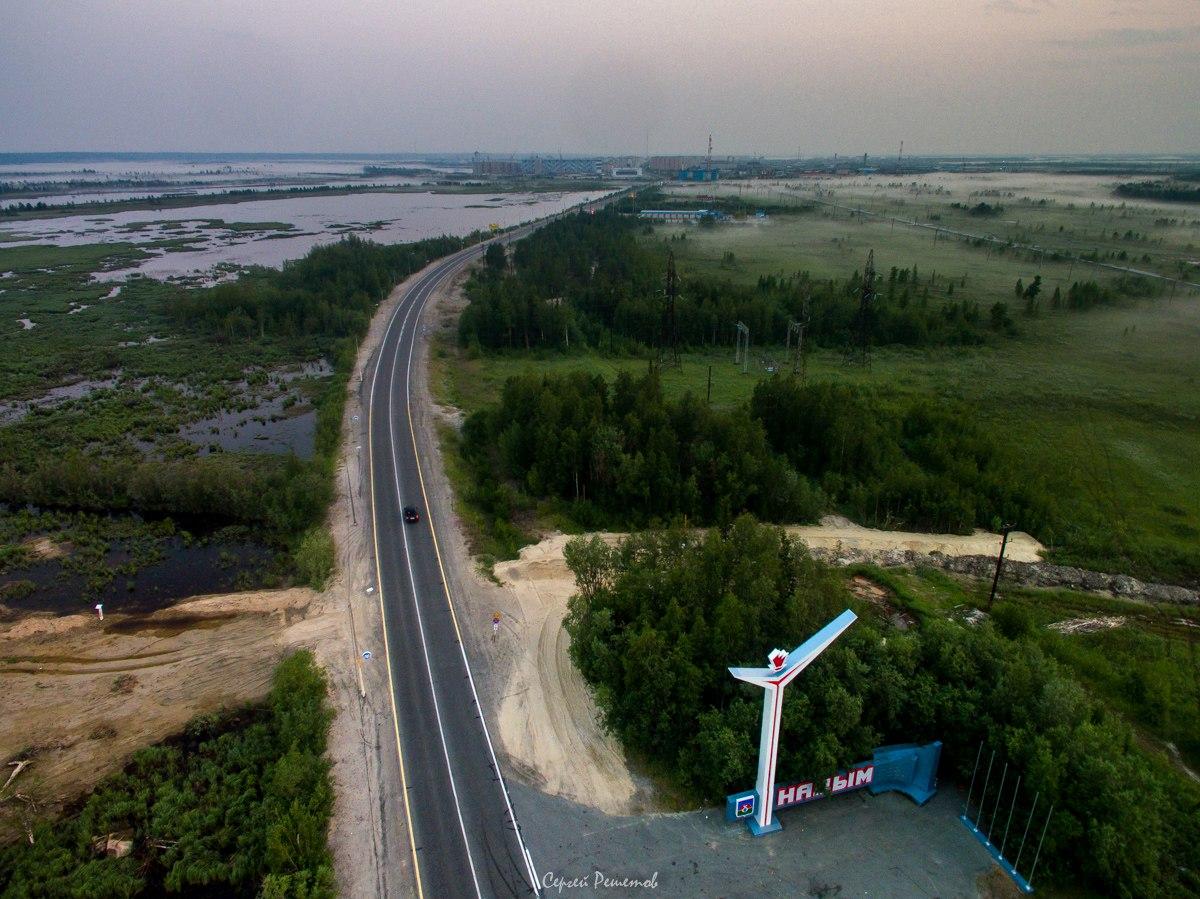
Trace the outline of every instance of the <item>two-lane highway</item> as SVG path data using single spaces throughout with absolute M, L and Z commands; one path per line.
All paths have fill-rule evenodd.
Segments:
M 486 242 L 444 258 L 419 277 L 392 311 L 366 386 L 371 516 L 379 597 L 403 796 L 418 897 L 507 897 L 541 895 L 538 873 L 521 835 L 479 703 L 471 667 L 446 579 L 435 523 L 436 510 L 428 503 L 413 414 L 411 381 L 417 354 L 422 310 L 433 293 L 484 251 Z M 522 227 L 498 239 L 509 243 L 578 208 Z M 423 519 L 414 525 L 403 522 L 403 507 L 416 506 Z M 605 206 L 624 191 L 583 205 L 584 210 Z
M 432 293 L 483 250 L 479 245 L 446 258 L 421 277 L 399 302 L 385 332 L 368 387 L 368 434 L 372 515 L 378 582 L 402 786 L 419 897 L 505 897 L 538 894 L 537 873 L 521 838 L 479 705 L 453 603 L 445 584 L 442 562 L 417 450 L 410 386 L 423 307 Z M 422 521 L 405 525 L 401 511 L 408 504 L 420 510 Z

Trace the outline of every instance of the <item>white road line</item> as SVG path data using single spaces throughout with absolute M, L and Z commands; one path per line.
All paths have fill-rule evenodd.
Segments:
M 406 528 L 402 522 L 401 529 L 406 565 L 408 572 L 414 609 L 435 711 L 435 717 L 453 798 L 476 895 L 483 899 L 466 831 L 443 727 L 437 688 L 432 672 L 411 557 L 411 552 Z M 392 388 L 399 359 L 399 345 L 392 364 L 388 391 L 389 431 L 392 445 L 393 473 L 398 506 L 403 507 L 404 503 L 396 451 L 394 393 Z M 423 286 L 438 281 L 432 276 L 440 271 L 440 267 L 429 275 L 430 281 L 419 283 L 415 288 L 415 295 L 401 326 L 401 342 L 413 311 L 420 306 L 420 294 Z
M 494 750 L 485 715 L 479 700 L 470 662 L 467 657 L 441 555 L 433 519 L 432 507 L 427 496 L 416 440 L 411 401 L 411 373 L 416 337 L 414 323 L 414 334 L 409 346 L 406 385 L 406 402 L 409 408 L 409 423 L 415 458 L 431 534 L 433 538 L 444 591 L 458 638 L 459 647 L 470 685 L 495 772 L 499 780 L 510 820 L 525 862 L 534 894 L 540 895 L 540 882 L 530 853 L 523 839 L 508 792 L 506 784 Z M 418 297 L 418 305 L 421 313 L 435 285 L 431 285 L 424 298 Z M 417 324 L 421 320 L 418 313 Z
M 373 371 L 367 411 L 368 433 L 368 450 L 373 542 L 375 551 L 376 582 L 381 622 L 384 638 L 389 702 L 391 706 L 401 779 L 402 793 L 418 898 L 423 899 L 424 894 L 415 838 L 415 830 L 409 801 L 407 780 L 396 706 L 394 683 L 391 664 L 391 649 L 384 602 L 384 588 L 380 562 L 376 513 L 373 440 L 373 415 L 375 388 L 378 381 L 379 369 L 387 343 L 387 338 L 398 316 L 399 304 L 388 322 Z

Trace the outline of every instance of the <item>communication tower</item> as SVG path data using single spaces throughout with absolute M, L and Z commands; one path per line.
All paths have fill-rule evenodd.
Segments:
M 799 375 L 803 383 L 806 375 L 806 359 L 803 346 L 805 331 L 811 320 L 810 303 L 810 297 L 806 295 L 803 301 L 799 318 L 789 321 L 787 337 L 787 349 L 791 357 L 791 371 L 793 375 Z M 795 335 L 795 340 L 793 345 L 793 335 Z
M 848 363 L 857 363 L 869 366 L 871 361 L 871 342 L 874 314 L 873 305 L 876 297 L 875 284 L 875 272 L 873 258 L 873 249 L 869 253 L 860 290 L 860 306 L 854 322 L 851 342 L 847 347 L 844 359 Z
M 678 279 L 673 251 L 669 251 L 667 261 L 666 284 L 666 301 L 664 305 L 659 353 L 659 364 L 679 365 L 677 320 L 676 319 L 676 301 L 678 297 Z

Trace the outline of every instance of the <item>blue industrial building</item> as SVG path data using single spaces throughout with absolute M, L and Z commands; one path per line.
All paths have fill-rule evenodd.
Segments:
M 698 222 L 706 218 L 710 218 L 718 221 L 726 219 L 725 214 L 718 211 L 709 209 L 687 210 L 674 209 L 668 210 L 645 209 L 638 213 L 638 218 L 660 221 L 693 222 Z

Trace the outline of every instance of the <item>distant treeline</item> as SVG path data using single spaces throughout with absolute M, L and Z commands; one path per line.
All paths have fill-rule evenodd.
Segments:
M 779 377 L 760 383 L 747 407 L 716 412 L 690 394 L 677 401 L 665 400 L 653 369 L 638 379 L 621 372 L 610 387 L 602 377 L 578 373 L 562 376 L 525 375 L 508 380 L 498 404 L 471 415 L 464 428 L 464 450 L 476 473 L 476 489 L 470 499 L 495 518 L 507 521 L 523 496 L 566 501 L 573 518 L 584 526 L 637 527 L 684 517 L 698 524 L 723 524 L 746 510 L 770 522 L 812 521 L 832 504 L 869 526 L 908 526 L 960 534 L 1002 520 L 1017 520 L 1034 533 L 1051 521 L 1051 502 L 1040 480 L 1023 473 L 966 411 L 924 401 L 885 400 L 860 388 L 827 384 L 804 385 Z
M 306 650 L 283 661 L 275 671 L 272 690 L 263 706 L 224 715 L 207 715 L 192 720 L 180 738 L 138 751 L 122 772 L 102 781 L 74 813 L 62 821 L 40 821 L 26 839 L 0 847 L 0 895 L 7 897 L 251 896 L 333 899 L 336 887 L 326 836 L 334 798 L 325 751 L 330 720 L 324 675 Z M 130 853 L 119 858 L 94 849 L 93 842 L 113 834 L 132 843 Z
M 1200 172 L 1175 179 L 1121 183 L 1114 189 L 1117 196 L 1175 202 L 1200 203 L 1200 186 L 1187 182 L 1200 180 Z
M 666 249 L 639 241 L 640 223 L 613 209 L 592 215 L 580 214 L 553 223 L 515 244 L 510 264 L 500 255 L 473 277 L 467 288 L 470 303 L 460 319 L 459 337 L 463 345 L 490 348 L 657 346 L 664 342 Z M 789 277 L 764 276 L 752 287 L 684 274 L 674 319 L 680 344 L 695 347 L 733 344 L 735 322 L 744 322 L 759 343 L 782 343 L 790 320 L 803 318 L 807 306 L 811 320 L 807 333 L 817 345 L 844 347 L 851 339 L 859 309 L 862 277 L 857 271 L 844 281 L 815 279 L 805 272 Z M 923 279 L 915 268 L 893 268 L 875 284 L 878 295 L 871 321 L 872 342 L 916 346 L 980 344 L 998 333 L 1011 333 L 1012 323 L 1004 303 L 985 311 L 974 301 L 954 297 L 964 284 L 931 274 Z

